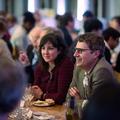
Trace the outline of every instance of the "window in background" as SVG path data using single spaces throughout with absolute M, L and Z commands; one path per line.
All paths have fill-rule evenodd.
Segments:
M 85 11 L 88 10 L 89 6 L 88 8 L 88 2 L 89 4 L 88 0 L 77 0 L 77 19 L 81 21 L 82 20 L 82 16 Z
M 57 14 L 62 15 L 65 13 L 65 0 L 57 0 Z
M 28 0 L 28 11 L 33 12 L 35 12 L 35 0 Z

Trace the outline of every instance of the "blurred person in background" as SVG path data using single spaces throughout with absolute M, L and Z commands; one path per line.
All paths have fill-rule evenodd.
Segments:
M 6 17 L 7 13 L 6 11 L 2 10 L 0 10 L 0 16 L 5 17 Z
M 116 72 L 115 73 L 117 77 L 118 80 L 120 80 L 120 61 L 119 63 L 120 59 L 120 37 L 119 40 L 119 44 L 118 45 L 114 50 L 116 53 L 117 57 L 116 61 L 116 65 L 115 68 L 114 68 Z M 109 22 L 109 26 L 115 29 L 119 32 L 120 32 L 120 16 L 114 16 Z
M 115 73 L 116 76 L 120 83 L 120 51 L 119 54 L 117 56 L 116 62 L 116 66 L 114 67 Z
M 84 22 L 91 19 L 95 17 L 93 13 L 91 12 L 93 11 L 88 10 L 84 12 L 82 16 L 83 16 L 83 20 Z
M 68 89 L 72 79 L 72 75 L 74 66 L 73 62 L 71 61 L 67 55 L 67 51 L 66 53 L 67 48 L 64 42 L 64 41 L 63 37 L 55 32 L 53 33 L 49 33 L 42 37 L 39 48 L 40 58 L 40 65 L 39 63 L 35 70 L 35 77 L 34 86 L 32 86 L 33 93 L 36 100 L 38 99 L 43 100 L 49 99 L 53 100 L 56 104 L 61 104 L 66 101 L 65 100 Z
M 64 35 L 64 38 L 68 48 L 72 45 L 73 41 L 71 34 L 73 32 L 74 28 L 74 19 L 72 15 L 72 13 L 68 12 L 66 12 L 62 17 L 61 19 L 60 28 L 62 31 Z
M 11 54 L 12 56 L 13 51 L 13 47 L 10 41 L 10 35 L 8 31 L 8 28 L 6 24 L 7 21 L 6 20 L 4 17 L 0 17 L 0 39 L 5 41 L 7 45 L 7 47 L 8 47 Z
M 6 18 L 8 30 L 11 36 L 12 36 L 12 35 L 14 32 L 16 28 L 17 26 L 18 28 L 17 18 L 13 15 L 8 13 L 6 16 Z
M 111 27 L 115 29 L 120 32 L 120 16 L 114 16 L 114 18 L 113 16 L 109 22 L 109 27 Z
M 89 99 L 89 101 L 84 108 L 82 113 L 81 116 L 82 117 L 81 120 L 119 120 L 120 118 L 120 85 L 118 84 L 106 84 L 102 86 L 97 89 L 96 90 L 93 94 Z
M 62 15 L 56 14 L 55 17 L 56 23 L 56 27 L 59 28 L 60 28 L 61 25 Z
M 13 54 L 14 52 L 14 58 L 17 59 L 18 59 L 19 55 L 19 52 L 22 51 L 26 51 L 27 48 L 29 44 L 28 35 L 28 34 L 34 26 L 35 25 L 35 21 L 34 16 L 31 12 L 25 12 L 23 15 L 23 21 L 22 25 L 19 25 L 19 28 L 18 26 L 11 37 L 11 42 L 14 48 Z
M 101 36 L 102 34 L 103 25 L 101 21 L 96 18 L 91 18 L 93 19 L 86 20 L 84 23 L 84 29 L 85 33 L 90 32 L 95 33 L 97 35 Z
M 14 61 L 10 52 L 8 48 L 6 43 L 2 40 L 0 38 L 0 62 L 2 65 L 1 61 L 6 62 L 13 64 L 15 64 L 15 61 Z
M 120 32 L 120 16 L 114 16 L 109 22 L 109 26 L 115 29 L 119 32 Z M 119 38 L 119 43 L 117 47 L 115 48 L 115 52 L 118 54 L 120 51 L 120 40 Z
M 84 29 L 84 25 L 85 21 L 92 19 L 95 17 L 93 13 L 91 12 L 93 11 L 87 10 L 83 13 L 82 17 L 82 21 L 79 23 L 81 23 L 80 26 L 80 30 L 79 34 L 81 34 L 85 33 Z
M 45 27 L 45 25 L 42 19 L 42 16 L 39 10 L 36 10 L 34 13 L 35 22 L 35 26 L 44 27 Z
M 6 61 L 0 61 L 0 120 L 8 120 L 8 115 L 16 108 L 20 101 L 20 99 L 21 99 L 25 89 L 26 82 L 26 78 L 24 72 L 22 68 L 19 64 L 14 64 L 14 65 L 10 63 L 9 63 Z
M 40 41 L 41 33 L 41 29 L 43 29 L 37 26 L 33 28 L 30 32 L 28 36 L 30 41 L 30 45 L 28 45 L 27 50 L 27 54 L 31 64 L 34 66 L 38 63 L 39 59 L 39 53 L 38 53 Z
M 40 40 L 40 35 L 41 31 L 40 27 L 36 27 L 38 26 L 35 27 L 29 32 L 28 37 L 30 41 L 30 43 L 27 48 L 26 51 L 21 51 L 19 54 L 19 61 L 23 64 L 28 77 L 28 84 L 31 84 L 29 85 L 33 84 L 34 80 L 34 69 L 37 64 L 38 64 L 39 60 L 39 55 L 38 48 Z
M 114 54 L 115 52 L 114 53 L 114 48 L 118 45 L 119 41 L 120 34 L 116 29 L 112 28 L 108 28 L 104 30 L 102 34 L 104 38 L 105 42 L 104 40 L 105 44 L 105 47 L 106 45 L 105 50 L 105 57 L 107 61 L 111 64 L 112 64 L 113 68 L 116 66 L 116 59 Z

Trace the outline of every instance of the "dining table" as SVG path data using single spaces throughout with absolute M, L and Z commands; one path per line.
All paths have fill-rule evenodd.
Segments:
M 35 106 L 32 105 L 30 108 L 33 112 L 44 112 L 50 114 L 48 115 L 53 115 L 55 118 L 55 120 L 65 120 L 66 119 L 65 116 L 66 110 L 66 106 L 64 105 L 55 105 L 47 107 Z

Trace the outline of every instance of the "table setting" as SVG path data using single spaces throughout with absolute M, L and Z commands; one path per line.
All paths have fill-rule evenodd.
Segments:
M 17 108 L 11 113 L 10 112 L 9 119 L 10 120 L 61 120 L 57 118 L 59 118 L 59 115 L 57 115 L 59 112 L 59 110 L 57 114 L 56 111 L 57 113 L 56 109 L 57 111 L 56 107 L 55 102 L 50 99 L 47 99 L 44 101 L 41 100 L 33 101 L 33 96 L 32 96 L 30 88 L 26 88 L 24 95 Z M 55 112 L 55 116 L 54 114 Z M 54 108 L 51 108 L 52 107 Z

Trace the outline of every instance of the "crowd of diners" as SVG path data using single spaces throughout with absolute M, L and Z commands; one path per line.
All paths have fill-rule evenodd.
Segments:
M 36 11 L 35 13 L 27 12 L 24 13 L 22 22 L 20 25 L 15 16 L 2 11 L 0 13 L 0 87 L 0 120 L 8 120 L 8 114 L 15 109 L 24 93 L 25 87 L 31 87 L 31 91 L 34 97 L 33 100 L 44 100 L 48 99 L 54 101 L 55 104 L 61 105 L 65 103 L 71 96 L 80 101 L 82 100 L 87 102 L 83 105 L 82 116 L 81 120 L 108 120 L 106 119 L 112 120 L 119 119 L 120 107 L 120 94 L 120 87 L 119 83 L 120 79 L 120 45 L 119 41 L 120 33 L 120 16 L 115 16 L 109 21 L 107 26 L 103 29 L 103 24 L 92 12 L 88 10 L 83 15 L 83 23 L 82 28 L 78 33 L 74 27 L 74 18 L 72 13 L 67 12 L 63 15 L 55 15 L 56 24 L 54 28 L 46 25 L 42 19 L 40 12 Z

